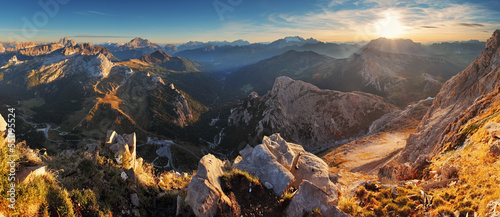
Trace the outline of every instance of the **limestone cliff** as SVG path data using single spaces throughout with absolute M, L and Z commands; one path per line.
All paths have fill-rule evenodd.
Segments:
M 420 156 L 426 154 L 434 156 L 446 149 L 454 147 L 463 143 L 464 137 L 463 127 L 467 124 L 469 120 L 486 112 L 500 96 L 499 90 L 500 86 L 499 79 L 500 81 L 500 30 L 497 30 L 487 42 L 484 49 L 474 62 L 473 62 L 464 70 L 445 83 L 434 101 L 432 106 L 420 124 L 415 134 L 413 134 L 408 138 L 406 148 L 403 154 L 403 161 L 414 161 Z
M 360 92 L 353 92 L 347 93 L 331 90 L 323 90 L 309 83 L 293 80 L 287 77 L 278 77 L 271 91 L 263 97 L 254 97 L 233 110 L 229 119 L 229 125 L 236 126 L 242 126 L 249 125 L 255 129 L 257 136 L 274 132 L 279 132 L 286 139 L 303 145 L 307 151 L 316 151 L 335 143 L 340 140 L 351 138 L 363 132 L 375 120 L 387 113 L 398 109 L 382 98 L 374 95 Z

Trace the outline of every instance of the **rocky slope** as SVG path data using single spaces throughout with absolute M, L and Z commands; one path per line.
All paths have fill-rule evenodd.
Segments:
M 185 127 L 197 119 L 207 108 L 186 93 L 176 88 L 173 83 L 180 83 L 181 87 L 191 85 L 188 79 L 195 80 L 195 78 L 171 69 L 167 72 L 175 75 L 174 80 L 162 74 L 166 69 L 154 66 L 140 70 L 133 69 L 123 64 L 114 64 L 107 56 L 114 57 L 106 48 L 94 46 L 90 44 L 83 44 L 78 46 L 67 46 L 43 55 L 34 56 L 32 59 L 20 61 L 14 56 L 4 65 L 0 69 L 1 78 L 0 83 L 1 97 L 18 100 L 20 104 L 19 111 L 25 115 L 28 131 L 31 126 L 37 127 L 43 123 L 48 123 L 45 138 L 55 143 L 63 141 L 69 138 L 73 141 L 81 141 L 104 136 L 107 130 L 112 129 L 121 133 L 135 131 L 144 139 L 150 134 L 158 134 L 169 137 L 180 134 Z M 36 137 L 37 132 L 34 130 L 27 136 Z M 45 140 L 41 139 L 35 144 L 42 146 Z M 209 83 L 209 79 L 204 79 L 205 83 Z M 199 90 L 204 86 L 195 86 Z M 60 133 L 55 133 L 57 126 Z
M 407 146 L 403 156 L 403 160 L 408 161 L 415 161 L 419 156 L 427 154 L 431 156 L 435 156 L 443 150 L 460 146 L 467 135 L 466 129 L 463 129 L 470 120 L 485 113 L 492 106 L 499 95 L 498 90 L 499 86 L 498 82 L 500 74 L 499 66 L 500 64 L 500 32 L 498 29 L 487 42 L 486 46 L 477 59 L 473 62 L 463 71 L 446 82 L 437 96 L 432 106 L 420 124 L 415 134 L 411 135 L 407 142 Z
M 280 132 L 283 137 L 291 141 L 301 144 L 308 151 L 318 151 L 341 140 L 353 137 L 366 130 L 370 123 L 385 114 L 393 111 L 397 108 L 380 97 L 370 94 L 358 92 L 345 93 L 331 90 L 324 90 L 303 81 L 296 81 L 286 77 L 278 77 L 271 91 L 261 98 L 255 95 L 232 110 L 229 119 L 229 125 L 238 128 L 248 128 L 258 138 L 265 134 L 273 132 Z
M 5 49 L 2 43 L 0 43 L 0 53 L 6 52 L 5 51 Z

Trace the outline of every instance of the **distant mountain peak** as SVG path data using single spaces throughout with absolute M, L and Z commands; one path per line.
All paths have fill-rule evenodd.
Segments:
M 61 45 L 64 46 L 75 46 L 78 44 L 72 39 L 67 38 L 69 37 L 66 37 L 62 38 L 56 43 Z
M 160 47 L 156 44 L 151 42 L 147 39 L 139 38 L 141 37 L 136 37 L 129 42 L 125 44 L 124 45 L 124 46 L 132 48 L 152 47 L 156 47 L 154 48 Z
M 289 37 L 285 37 L 284 40 L 287 42 L 300 42 L 304 41 L 304 38 L 303 38 L 299 36 L 287 36 Z
M 410 39 L 390 39 L 382 37 L 381 38 L 375 39 L 369 42 L 365 47 L 366 50 L 366 48 L 379 51 L 391 53 L 416 54 L 424 54 L 425 50 L 421 43 L 417 43 L 413 41 Z

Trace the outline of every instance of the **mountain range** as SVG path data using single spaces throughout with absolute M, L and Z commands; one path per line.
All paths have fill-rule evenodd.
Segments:
M 171 204 L 174 199 L 178 205 L 176 212 L 183 208 L 189 214 L 258 212 L 253 203 L 270 202 L 261 208 L 262 213 L 288 213 L 295 216 L 312 215 L 316 206 L 319 213 L 345 216 L 343 212 L 355 216 L 401 216 L 440 215 L 451 212 L 455 216 L 486 215 L 499 194 L 497 174 L 500 138 L 499 94 L 500 30 L 496 30 L 486 43 L 476 41 L 441 43 L 425 45 L 406 39 L 378 39 L 362 44 L 337 44 L 290 36 L 267 44 L 251 44 L 245 41 L 200 43 L 192 42 L 182 45 L 159 45 L 139 37 L 125 44 L 110 43 L 97 46 L 65 38 L 53 43 L 0 43 L 0 104 L 3 108 L 16 108 L 16 137 L 27 142 L 22 148 L 24 168 L 43 164 L 51 170 L 60 171 L 60 176 L 51 175 L 51 192 L 65 192 L 59 197 L 74 201 L 79 198 L 77 194 L 85 186 L 101 195 L 94 200 L 107 207 L 85 208 L 94 211 L 105 209 L 114 215 L 121 213 L 160 213 L 154 203 Z M 266 201 L 249 202 L 240 197 L 253 191 Z M 99 177 L 97 185 L 83 180 L 79 173 L 89 177 Z M 199 161 L 197 175 L 163 171 L 193 171 Z M 192 210 L 182 202 L 186 196 Z M 80 213 L 84 209 L 69 202 Z M 70 197 L 64 189 L 74 188 Z M 9 116 L 5 109 L 0 112 L 2 117 Z M 36 179 L 41 184 L 50 182 Z M 37 154 L 44 149 L 47 154 Z M 224 162 L 216 158 L 229 159 Z

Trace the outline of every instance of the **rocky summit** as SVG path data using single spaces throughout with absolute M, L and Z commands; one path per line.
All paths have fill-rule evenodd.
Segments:
M 238 127 L 247 125 L 254 128 L 257 135 L 272 132 L 279 132 L 283 137 L 300 144 L 307 150 L 314 152 L 325 148 L 341 140 L 347 139 L 363 133 L 373 121 L 398 108 L 382 98 L 374 95 L 360 92 L 354 92 L 346 93 L 338 91 L 321 89 L 304 81 L 297 81 L 287 77 L 277 77 L 271 92 L 261 97 L 257 97 L 246 102 L 242 102 L 239 106 L 233 109 L 229 118 L 229 124 Z M 251 101 L 256 102 L 253 106 Z

